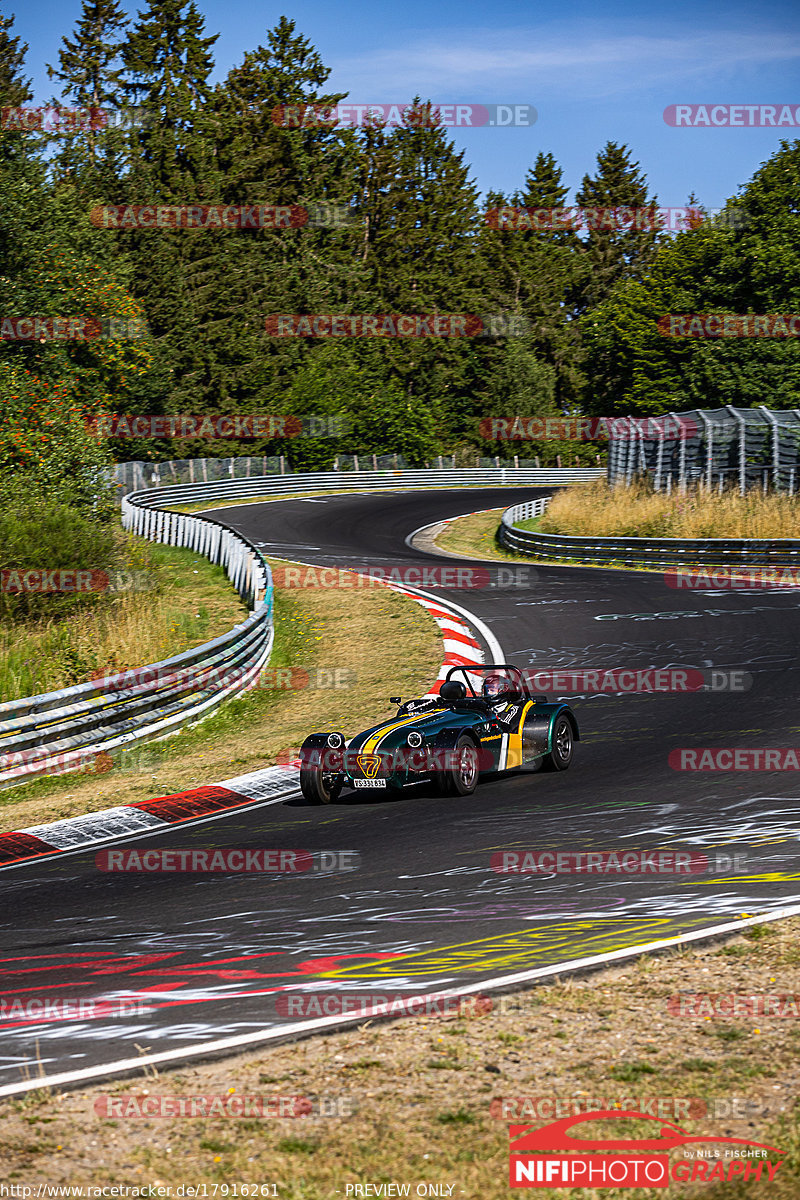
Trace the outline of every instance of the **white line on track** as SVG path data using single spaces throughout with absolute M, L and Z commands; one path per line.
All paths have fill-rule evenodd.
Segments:
M 146 1066 L 183 1062 L 196 1057 L 212 1057 L 224 1052 L 312 1034 L 320 1031 L 350 1027 L 370 1019 L 368 1011 L 344 1018 L 339 1014 L 305 1022 L 198 1043 L 184 1048 L 117 1060 L 113 1062 L 0 1086 L 0 1096 L 12 1096 L 41 1088 L 89 1083 L 106 1076 L 141 1070 Z M 800 905 L 757 916 L 706 928 L 672 938 L 628 947 L 603 954 L 560 962 L 549 966 L 483 980 L 467 987 L 436 991 L 435 996 L 442 999 L 472 995 L 490 990 L 511 989 L 537 980 L 605 965 L 644 954 L 738 931 L 746 927 L 769 922 L 800 914 Z M 402 972 L 402 963 L 398 962 L 398 973 Z M 376 1014 L 375 1019 L 385 1018 L 383 1014 Z

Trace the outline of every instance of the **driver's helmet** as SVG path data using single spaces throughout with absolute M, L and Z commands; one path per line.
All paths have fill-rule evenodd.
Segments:
M 503 674 L 491 674 L 486 677 L 483 683 L 482 692 L 484 698 L 491 702 L 509 698 L 516 695 L 516 689 L 513 681 Z

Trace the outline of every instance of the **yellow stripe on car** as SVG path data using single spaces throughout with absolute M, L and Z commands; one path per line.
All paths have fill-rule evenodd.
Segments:
M 528 712 L 533 705 L 534 701 L 528 701 L 522 708 L 516 732 L 509 732 L 507 757 L 505 764 L 505 769 L 512 769 L 523 765 L 522 742 L 522 733 L 524 722 Z
M 378 732 L 371 735 L 363 744 L 361 748 L 361 753 L 367 753 L 374 752 L 383 739 L 397 730 L 416 724 L 422 724 L 434 718 L 440 720 L 442 713 L 437 711 L 433 713 L 416 715 L 398 720 L 382 727 Z

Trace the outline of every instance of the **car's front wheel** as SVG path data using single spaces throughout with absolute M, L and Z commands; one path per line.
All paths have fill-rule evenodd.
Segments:
M 328 804 L 334 802 L 338 797 L 341 791 L 343 783 L 343 777 L 340 773 L 326 772 L 320 767 L 300 767 L 300 786 L 302 794 L 308 803 L 313 805 Z
M 469 795 L 474 792 L 478 782 L 479 772 L 479 755 L 477 747 L 470 737 L 462 735 L 452 750 L 448 752 L 447 766 L 439 773 L 437 780 L 439 791 L 443 794 Z
M 553 730 L 550 752 L 543 759 L 543 770 L 548 771 L 563 771 L 569 768 L 572 760 L 574 747 L 574 737 L 572 725 L 569 719 L 564 715 L 557 717 Z

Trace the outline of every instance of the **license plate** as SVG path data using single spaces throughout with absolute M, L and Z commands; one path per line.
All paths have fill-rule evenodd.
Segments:
M 353 779 L 353 786 L 356 788 L 385 788 L 387 784 L 385 779 Z

